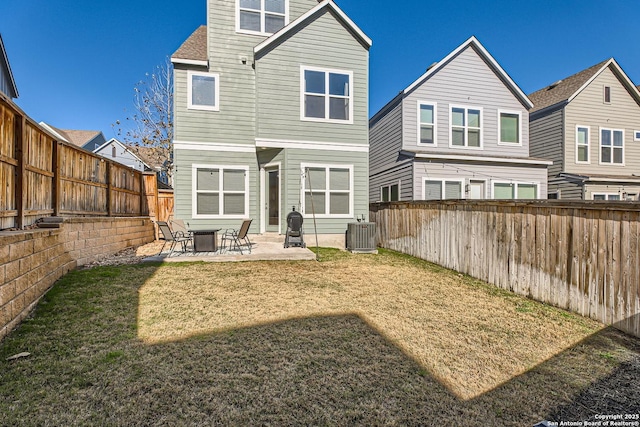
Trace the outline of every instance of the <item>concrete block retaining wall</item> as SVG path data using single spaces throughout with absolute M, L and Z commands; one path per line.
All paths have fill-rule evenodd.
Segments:
M 56 280 L 77 267 L 82 266 L 127 248 L 138 246 L 154 241 L 154 231 L 153 224 L 149 218 L 139 217 L 137 218 L 66 218 L 60 229 L 37 229 L 21 231 L 0 232 L 0 340 L 4 337 L 24 319 L 35 306 L 41 297 L 52 287 Z

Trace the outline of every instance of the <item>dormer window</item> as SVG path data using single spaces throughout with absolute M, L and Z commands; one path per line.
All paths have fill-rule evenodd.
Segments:
M 272 34 L 278 31 L 286 25 L 288 19 L 287 12 L 288 0 L 237 0 L 238 8 L 238 17 L 237 28 L 239 32 L 245 32 L 253 34 Z

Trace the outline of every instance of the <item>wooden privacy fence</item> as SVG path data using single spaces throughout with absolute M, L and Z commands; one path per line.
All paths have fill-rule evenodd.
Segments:
M 39 217 L 57 215 L 68 216 L 148 216 L 148 203 L 145 194 L 143 173 L 104 158 L 75 146 L 58 141 L 25 114 L 10 100 L 0 94 L 0 196 L 0 229 L 15 228 L 21 229 L 34 223 Z
M 415 256 L 480 279 L 507 290 L 596 319 L 640 338 L 640 205 L 636 203 L 543 201 L 531 202 L 471 201 L 438 201 L 434 202 L 411 202 L 379 203 L 370 205 L 371 218 L 377 225 L 377 238 L 380 246 Z

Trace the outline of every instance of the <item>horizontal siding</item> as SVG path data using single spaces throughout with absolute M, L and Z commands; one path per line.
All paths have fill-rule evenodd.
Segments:
M 283 191 L 284 206 L 288 208 L 284 212 L 288 212 L 291 206 L 295 206 L 299 210 L 302 204 L 301 195 L 302 182 L 301 169 L 301 163 L 307 163 L 347 165 L 354 165 L 354 187 L 353 191 L 354 203 L 354 217 L 349 219 L 316 219 L 318 234 L 329 234 L 344 233 L 348 223 L 352 222 L 362 215 L 368 218 L 368 180 L 368 153 L 357 153 L 311 150 L 289 149 L 286 152 L 286 173 Z M 305 233 L 310 234 L 313 229 L 313 220 L 310 216 L 305 221 Z
M 369 180 L 369 200 L 371 203 L 381 201 L 381 187 L 395 184 L 399 184 L 399 191 L 400 201 L 410 201 L 413 197 L 413 183 L 412 162 L 409 161 L 404 163 L 396 165 L 392 168 L 371 176 Z
M 566 171 L 579 174 L 601 174 L 626 175 L 637 174 L 640 169 L 640 143 L 633 141 L 633 130 L 640 130 L 640 107 L 628 92 L 609 67 L 600 75 L 566 107 Z M 624 130 L 625 166 L 599 165 L 600 127 Z M 590 138 L 590 152 L 591 164 L 575 164 L 575 128 L 577 124 L 589 126 L 591 131 Z M 603 98 L 604 86 L 611 86 L 611 104 L 604 104 Z
M 402 149 L 402 103 L 400 102 L 382 118 L 378 120 L 371 127 L 369 131 L 370 174 L 375 174 L 394 166 L 397 161 L 399 151 Z
M 260 220 L 258 211 L 259 183 L 259 174 L 257 160 L 255 154 L 249 153 L 233 153 L 206 151 L 175 149 L 174 156 L 176 169 L 174 177 L 175 217 L 189 222 L 190 226 L 202 228 L 239 228 L 241 221 L 234 219 L 229 220 L 223 219 L 193 219 L 192 206 L 192 193 L 193 189 L 192 174 L 192 164 L 203 164 L 249 166 L 249 190 L 250 194 L 249 207 L 249 215 L 254 221 L 250 229 L 250 233 L 258 233 Z
M 549 192 L 559 191 L 559 198 L 565 200 L 582 200 L 582 196 L 583 190 L 582 184 L 571 182 L 561 179 L 557 179 L 549 183 Z
M 545 167 L 538 167 L 491 164 L 479 164 L 456 162 L 440 162 L 436 160 L 430 161 L 416 161 L 414 168 L 414 200 L 423 200 L 422 187 L 425 179 L 441 179 L 464 180 L 465 185 L 469 184 L 470 180 L 482 180 L 486 181 L 485 192 L 485 198 L 491 198 L 492 183 L 496 181 L 507 182 L 539 183 L 539 198 L 547 199 L 547 171 Z M 466 194 L 465 198 L 470 197 Z
M 640 185 L 636 185 L 632 186 L 631 185 L 609 184 L 585 184 L 585 200 L 593 200 L 593 193 L 606 194 L 617 194 L 624 200 L 625 195 L 631 193 L 636 194 L 640 194 Z M 637 196 L 636 198 L 633 200 L 637 200 Z
M 546 114 L 534 117 L 531 121 L 530 126 L 530 155 L 533 157 L 543 158 L 553 161 L 553 165 L 549 166 L 548 170 L 549 174 L 549 179 L 556 177 L 559 173 L 563 171 L 564 162 L 563 149 L 563 125 L 564 109 L 558 109 Z
M 339 142 L 368 144 L 368 52 L 337 19 L 331 11 L 325 11 L 313 20 L 311 20 L 288 38 L 273 49 L 257 59 L 256 67 L 257 77 L 258 104 L 257 108 L 258 126 L 257 134 L 258 138 L 312 141 Z M 353 71 L 353 124 L 308 122 L 301 120 L 301 65 L 306 66 Z
M 503 155 L 521 157 L 529 157 L 529 120 L 528 111 L 471 46 L 461 52 L 448 63 L 405 97 L 403 110 L 404 148 L 409 149 L 432 150 L 440 152 L 457 153 L 477 153 L 477 150 L 450 147 L 450 105 L 455 105 L 482 108 L 483 134 L 483 150 L 478 153 L 485 155 Z M 418 101 L 428 101 L 437 102 L 437 147 L 425 147 L 417 145 L 418 131 Z M 498 109 L 521 112 L 522 146 L 498 145 L 499 136 Z

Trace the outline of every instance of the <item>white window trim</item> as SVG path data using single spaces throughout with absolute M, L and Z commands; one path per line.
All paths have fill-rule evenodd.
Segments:
M 640 142 L 640 130 L 634 130 L 634 142 Z
M 598 159 L 599 165 L 611 166 L 620 167 L 624 167 L 626 162 L 625 155 L 626 155 L 625 138 L 625 129 L 616 129 L 612 128 L 600 127 L 598 134 L 599 141 L 598 150 Z M 602 131 L 611 131 L 611 162 L 602 162 Z M 613 162 L 614 157 L 613 152 L 614 144 L 613 133 L 617 131 L 622 132 L 622 163 L 617 163 Z
M 219 89 L 220 87 L 220 79 L 219 74 L 215 73 L 204 72 L 194 71 L 188 71 L 187 76 L 187 87 L 188 99 L 187 108 L 191 110 L 215 111 L 219 111 L 219 107 L 220 93 Z M 215 100 L 214 98 L 215 106 L 208 106 L 193 104 L 192 95 L 192 79 L 194 76 L 198 76 L 215 77 Z
M 261 36 L 269 36 L 275 33 L 270 33 L 263 31 L 254 31 L 240 28 L 240 0 L 236 0 L 235 4 L 236 24 L 236 32 L 242 34 Z M 265 0 L 261 0 L 261 7 L 260 11 L 261 19 L 261 29 L 266 29 L 265 18 L 266 13 L 265 4 Z M 284 29 L 289 23 L 289 0 L 285 0 Z M 273 12 L 269 12 L 269 14 L 278 15 L 282 16 L 282 14 L 277 13 Z
M 301 212 L 305 218 L 313 218 L 313 214 L 310 206 L 307 214 L 305 203 L 306 199 L 305 195 L 306 191 L 306 168 L 323 168 L 328 171 L 333 168 L 336 169 L 348 169 L 350 178 L 349 203 L 349 214 L 316 214 L 315 217 L 321 219 L 325 218 L 330 219 L 350 219 L 354 217 L 354 164 L 335 164 L 301 163 L 301 183 L 300 194 Z M 326 189 L 324 190 L 325 194 L 325 206 L 330 209 L 330 194 L 332 193 L 329 185 L 330 183 L 330 174 L 326 173 Z M 345 192 L 347 191 L 342 190 L 332 192 Z
M 522 112 L 514 110 L 505 110 L 499 109 L 497 114 L 498 126 L 498 145 L 511 146 L 516 147 L 520 147 L 524 144 L 522 138 L 523 134 L 522 127 L 523 129 L 522 116 Z M 501 141 L 501 114 L 507 114 L 518 115 L 518 143 L 509 142 Z M 482 112 L 481 114 L 481 124 L 482 122 Z
M 590 142 L 591 138 L 591 131 L 590 126 L 576 125 L 575 130 L 575 164 L 591 164 L 591 146 Z M 588 161 L 580 161 L 578 157 L 578 148 L 580 144 L 578 142 L 578 130 L 582 128 L 587 129 L 587 151 Z
M 249 215 L 249 194 L 250 190 L 249 185 L 249 166 L 235 165 L 224 165 L 202 164 L 192 164 L 192 217 L 195 219 L 246 219 Z M 224 197 L 219 197 L 219 210 L 220 214 L 216 215 L 199 215 L 197 212 L 197 173 L 198 169 L 219 169 L 219 189 L 217 192 L 222 195 L 224 194 L 223 187 L 223 170 L 243 170 L 245 173 L 245 188 L 244 213 L 236 215 L 224 215 Z M 238 193 L 234 191 L 233 193 Z
M 491 200 L 499 200 L 495 198 L 495 184 L 511 184 L 515 185 L 516 195 L 515 193 L 516 198 L 512 199 L 499 199 L 502 200 L 521 200 L 517 198 L 518 194 L 518 185 L 536 185 L 536 199 L 541 199 L 540 188 L 540 182 L 525 182 L 519 181 L 497 180 L 491 180 Z
M 451 148 L 465 150 L 483 150 L 484 138 L 483 139 L 484 129 L 484 112 L 482 107 L 469 106 L 465 105 L 460 105 L 450 104 L 449 107 L 449 147 Z M 465 116 L 466 120 L 465 123 L 469 123 L 468 122 L 468 110 L 472 109 L 480 111 L 480 147 L 468 147 L 468 131 L 469 127 L 468 124 L 464 125 L 465 133 L 465 139 L 466 145 L 464 146 L 453 145 L 452 136 L 453 126 L 454 128 L 452 117 L 454 107 L 455 108 L 465 109 Z
M 301 121 L 328 123 L 345 124 L 353 124 L 354 120 L 353 116 L 354 102 L 354 80 L 353 71 L 333 69 L 329 68 L 312 67 L 301 65 L 300 68 L 300 117 Z M 326 76 L 326 93 L 324 94 L 325 100 L 325 118 L 311 118 L 305 116 L 305 71 L 323 72 Z M 332 119 L 326 118 L 330 115 L 329 104 L 330 97 L 328 81 L 330 73 L 341 74 L 345 74 L 349 76 L 350 87 L 349 88 L 349 120 L 344 120 Z M 319 96 L 319 94 L 313 94 L 311 95 Z
M 437 102 L 428 101 L 422 100 L 417 100 L 417 145 L 425 147 L 437 147 Z M 433 144 L 427 144 L 421 142 L 421 105 L 432 106 L 433 108 Z
M 398 200 L 396 201 L 400 201 L 401 181 L 399 180 L 395 182 L 380 186 L 380 201 L 384 201 L 383 200 L 382 192 L 384 188 L 388 188 L 389 190 L 389 198 L 391 199 L 391 187 L 395 185 L 399 186 L 398 187 Z M 388 201 L 392 202 L 392 200 Z
M 465 183 L 465 179 L 438 178 L 436 177 L 424 177 L 422 183 L 422 199 L 426 201 L 426 182 L 434 182 L 441 181 L 441 197 L 444 197 L 445 193 L 445 182 L 459 182 L 461 185 L 461 199 L 466 199 Z M 448 199 L 442 198 L 439 200 L 456 200 L 454 199 Z
M 620 193 L 608 193 L 596 192 L 591 194 L 591 200 L 595 200 L 595 196 L 605 196 L 605 200 L 603 201 L 611 201 L 609 198 L 611 196 L 616 196 L 619 198 L 614 200 L 613 201 L 615 201 L 623 201 L 622 196 Z

